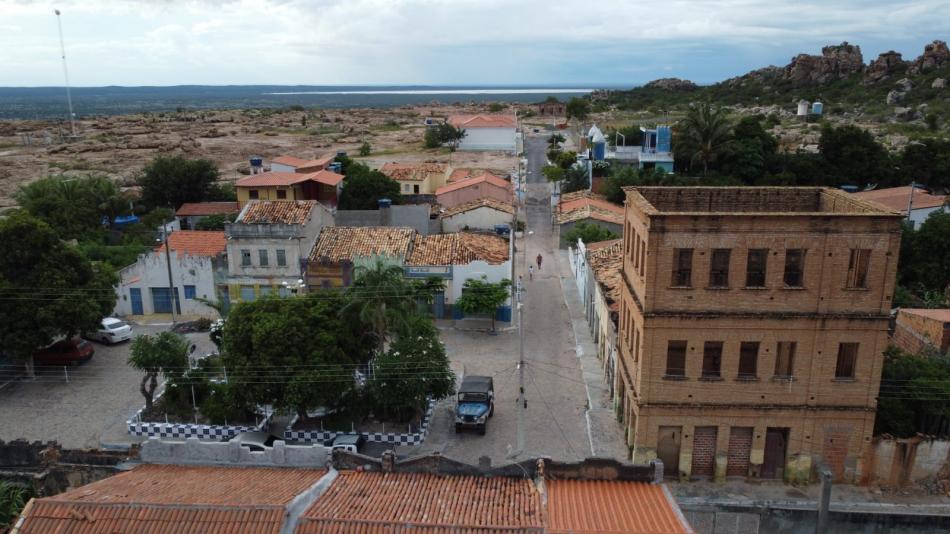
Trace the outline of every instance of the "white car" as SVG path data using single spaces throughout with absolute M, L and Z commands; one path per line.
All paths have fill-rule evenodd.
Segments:
M 107 317 L 102 320 L 97 331 L 87 333 L 85 337 L 102 343 L 111 344 L 132 339 L 133 333 L 132 328 L 124 321 L 115 318 Z

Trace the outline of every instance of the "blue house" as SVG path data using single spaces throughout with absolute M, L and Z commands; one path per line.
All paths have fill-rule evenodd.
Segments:
M 670 125 L 659 125 L 655 128 L 640 128 L 642 135 L 642 144 L 632 146 L 622 145 L 618 138 L 616 146 L 606 152 L 606 160 L 613 160 L 623 163 L 636 164 L 639 169 L 662 169 L 666 172 L 673 172 L 674 155 L 672 151 L 672 135 Z

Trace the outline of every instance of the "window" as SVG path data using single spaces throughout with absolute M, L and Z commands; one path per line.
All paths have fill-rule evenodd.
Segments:
M 671 286 L 676 287 L 691 287 L 691 274 L 693 249 L 674 249 L 673 266 Z
M 843 379 L 850 379 L 855 377 L 855 368 L 859 344 L 857 343 L 840 343 L 837 358 L 835 374 L 835 378 Z
M 403 184 L 403 191 L 405 192 L 409 192 L 410 190 L 410 185 L 408 184 Z
M 268 266 L 268 257 L 267 250 L 265 249 L 259 249 L 259 264 L 262 268 Z
M 276 249 L 276 260 L 278 266 L 283 267 L 287 265 L 286 260 L 286 251 L 283 249 Z
M 285 199 L 287 198 L 287 194 L 286 190 L 280 189 L 279 188 L 276 192 L 276 198 L 279 199 Z
M 634 354 L 634 362 L 638 362 L 639 356 L 639 342 L 641 334 L 639 330 L 635 330 L 634 343 L 634 348 L 633 346 Z
M 775 370 L 774 375 L 780 378 L 791 378 L 793 375 L 793 363 L 796 346 L 796 342 L 783 341 L 777 343 Z
M 731 249 L 715 249 L 712 251 L 710 271 L 709 286 L 717 288 L 726 288 L 729 284 L 729 268 Z
M 278 289 L 278 295 L 281 297 L 286 297 L 290 296 L 291 293 L 290 289 L 286 286 L 279 286 Z
M 759 342 L 742 342 L 740 346 L 740 354 L 738 374 L 738 378 L 755 378 L 757 374 L 757 359 L 760 345 Z
M 639 270 L 638 272 L 641 277 L 643 277 L 645 273 L 645 252 L 646 242 L 641 239 L 639 249 Z
M 255 290 L 254 286 L 250 285 L 241 285 L 241 300 L 249 302 L 255 300 Z
M 272 287 L 268 285 L 261 285 L 259 289 L 261 297 L 265 296 L 270 295 L 272 291 Z
M 704 343 L 702 376 L 708 378 L 717 378 L 721 376 L 721 362 L 723 343 L 718 341 Z
M 766 277 L 766 270 L 768 253 L 768 249 L 750 249 L 748 252 L 746 287 L 765 287 Z
M 413 187 L 413 193 L 415 194 L 419 194 L 420 192 L 420 188 L 418 184 L 414 184 Z
M 241 266 L 251 266 L 251 253 L 249 249 L 241 249 Z
M 681 377 L 685 377 L 685 370 L 687 342 L 684 340 L 668 341 L 668 349 L 666 371 L 666 376 Z
M 784 282 L 786 287 L 803 287 L 803 275 L 804 267 L 805 249 L 787 249 L 785 258 Z
M 258 199 L 259 197 L 259 191 L 253 189 L 248 191 L 249 200 L 250 199 Z
M 196 299 L 196 286 L 192 285 L 184 285 L 184 299 Z
M 850 254 L 846 287 L 853 289 L 858 288 L 862 289 L 867 288 L 867 277 L 871 249 L 851 249 Z
M 639 271 L 639 253 L 640 243 L 638 235 L 633 235 L 633 243 L 634 247 L 632 252 L 634 264 L 634 269 Z

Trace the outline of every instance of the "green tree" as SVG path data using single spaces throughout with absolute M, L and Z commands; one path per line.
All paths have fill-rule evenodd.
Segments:
M 416 287 L 406 278 L 402 267 L 377 258 L 371 265 L 359 265 L 354 270 L 354 282 L 346 291 L 347 302 L 342 311 L 345 315 L 355 316 L 369 331 L 379 354 L 385 352 L 385 344 L 393 332 L 413 315 L 417 296 Z
M 235 218 L 235 214 L 214 214 L 202 218 L 195 226 L 196 230 L 206 231 L 219 230 L 224 230 L 226 224 L 233 222 Z
M 565 142 L 566 138 L 562 134 L 558 133 L 554 133 L 549 136 L 547 140 L 549 148 L 554 149 L 559 149 L 560 144 Z
M 488 111 L 492 113 L 496 113 L 502 111 L 507 108 L 507 105 L 506 105 L 502 103 L 494 102 L 488 105 Z
M 72 336 L 80 332 L 94 329 L 102 317 L 111 312 L 115 305 L 116 296 L 112 287 L 116 280 L 114 272 L 107 265 L 93 264 L 75 248 L 64 243 L 50 226 L 20 210 L 0 220 L 0 242 L 5 253 L 0 254 L 0 301 L 0 346 L 4 352 L 27 364 L 28 369 L 32 369 L 31 360 L 34 349 L 50 344 L 57 336 Z
M 622 204 L 626 199 L 626 194 L 623 190 L 624 187 L 640 185 L 644 185 L 641 171 L 631 166 L 625 166 L 611 172 L 606 181 L 603 191 L 604 196 L 611 202 L 618 204 Z
M 619 238 L 620 236 L 608 229 L 593 223 L 579 222 L 572 229 L 565 234 L 565 238 L 567 242 L 573 245 L 579 239 L 586 244 L 615 239 Z
M 425 148 L 437 148 L 442 146 L 446 143 L 452 143 L 453 146 L 457 146 L 458 142 L 462 140 L 466 134 L 465 130 L 457 128 L 447 123 L 443 123 L 436 126 L 427 127 L 424 138 L 424 142 Z
M 371 151 L 371 145 L 367 142 L 363 142 L 360 147 L 358 152 L 360 156 L 365 157 L 370 155 Z
M 569 119 L 574 118 L 580 120 L 586 119 L 591 110 L 591 104 L 587 99 L 578 97 L 571 97 L 566 105 L 566 114 Z
M 361 343 L 357 332 L 362 326 L 344 318 L 340 312 L 345 302 L 337 291 L 321 291 L 316 294 L 294 298 L 267 298 L 251 302 L 243 302 L 233 307 L 224 326 L 222 363 L 227 367 L 229 382 L 236 388 L 232 393 L 234 401 L 249 407 L 270 404 L 280 411 L 296 413 L 302 420 L 306 420 L 308 411 L 321 407 L 337 407 L 347 391 L 355 386 L 355 370 L 364 354 L 365 345 Z
M 888 183 L 894 175 L 894 168 L 886 149 L 876 141 L 871 133 L 864 129 L 853 125 L 837 127 L 826 125 L 822 128 L 819 143 L 819 152 L 830 171 L 830 180 L 826 185 L 879 183 Z
M 577 163 L 577 156 L 576 152 L 572 151 L 566 151 L 558 154 L 556 160 L 553 161 L 553 163 L 563 169 L 568 169 Z
M 67 178 L 60 176 L 49 176 L 20 187 L 14 196 L 18 204 L 32 215 L 45 222 L 56 230 L 63 239 L 87 239 L 103 231 L 102 218 L 107 218 L 111 221 L 116 215 L 129 211 L 128 202 L 122 198 L 118 188 L 111 180 L 100 176 L 89 176 L 77 178 Z
M 483 275 L 480 279 L 467 279 L 463 285 L 462 295 L 456 301 L 455 306 L 465 313 L 486 314 L 491 316 L 492 331 L 495 331 L 495 315 L 498 308 L 505 303 L 509 296 L 509 290 L 512 280 L 506 279 L 493 283 L 487 281 L 487 276 Z
M 5 529 L 11 528 L 31 496 L 32 492 L 30 488 L 9 482 L 5 481 L 0 481 L 0 530 L 6 531 Z
M 378 209 L 378 200 L 382 198 L 388 198 L 395 204 L 400 204 L 402 200 L 399 183 L 391 179 L 377 170 L 371 170 L 362 163 L 354 162 L 349 164 L 339 202 L 339 209 L 347 210 L 364 209 L 373 210 Z
M 890 347 L 885 352 L 874 435 L 887 433 L 900 438 L 913 436 L 917 433 L 937 433 L 940 423 L 950 416 L 950 358 L 936 353 L 912 354 L 905 353 L 894 347 Z
M 729 147 L 732 138 L 731 133 L 732 128 L 724 109 L 705 102 L 691 106 L 686 116 L 676 128 L 677 140 L 676 152 L 681 152 L 690 158 L 691 163 L 701 163 L 704 177 L 708 174 L 709 166 Z
M 424 408 L 429 398 L 442 399 L 454 391 L 454 374 L 451 370 L 444 346 L 439 339 L 437 330 L 427 321 L 428 327 L 397 338 L 388 351 L 373 362 L 373 372 L 367 384 L 367 390 L 377 415 L 402 421 L 410 420 Z
M 909 144 L 903 150 L 900 157 L 900 173 L 902 177 L 902 183 L 907 183 L 911 181 L 915 181 L 936 189 L 950 188 L 950 141 L 939 139 L 929 139 Z
M 723 156 L 721 168 L 723 174 L 734 177 L 740 180 L 745 184 L 750 185 L 760 182 L 774 164 L 778 143 L 776 139 L 764 129 L 761 123 L 760 116 L 749 116 L 741 119 L 734 128 L 733 141 Z
M 144 398 L 146 411 L 150 411 L 153 406 L 155 392 L 158 386 L 158 377 L 160 373 L 167 380 L 173 380 L 183 374 L 188 369 L 190 344 L 183 336 L 166 330 L 155 335 L 142 335 L 134 339 L 131 346 L 128 362 L 130 366 L 144 373 L 140 386 L 140 391 Z
M 898 271 L 898 277 L 900 284 L 914 292 L 920 299 L 925 299 L 928 292 L 944 295 L 950 287 L 950 213 L 937 211 L 930 214 L 916 231 L 905 225 L 902 239 Z
M 141 196 L 142 203 L 149 208 L 164 207 L 176 209 L 186 202 L 201 202 L 207 200 L 219 176 L 218 168 L 212 161 L 205 159 L 187 159 L 181 156 L 158 156 L 145 166 L 143 174 L 138 181 L 142 189 Z
M 582 166 L 574 166 L 564 170 L 564 178 L 561 184 L 560 190 L 561 194 L 590 189 L 590 176 L 587 168 Z

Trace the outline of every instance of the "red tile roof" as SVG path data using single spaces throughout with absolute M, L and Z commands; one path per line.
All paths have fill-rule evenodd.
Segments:
M 287 200 L 276 200 L 272 201 L 252 200 L 247 205 L 237 220 L 238 223 L 253 224 L 273 224 L 277 223 L 288 224 L 305 224 L 310 218 L 313 209 L 317 206 L 318 202 L 314 200 L 297 201 Z
M 220 214 L 227 214 L 238 213 L 240 210 L 238 202 L 202 202 L 198 203 L 188 203 L 182 204 L 180 208 L 176 211 L 176 215 L 181 217 L 192 216 L 206 216 Z
M 488 173 L 476 177 L 450 183 L 441 187 L 436 190 L 436 196 L 453 191 L 487 182 L 498 187 L 510 190 L 512 185 L 511 183 L 503 179 Z
M 307 181 L 314 181 L 328 185 L 335 186 L 343 180 L 345 176 L 326 170 L 321 170 L 311 173 L 281 172 L 268 172 L 243 178 L 235 183 L 235 187 L 257 187 L 280 186 L 288 186 Z
M 293 167 L 296 169 L 304 169 L 314 167 L 323 168 L 335 159 L 335 155 L 327 155 L 320 158 L 308 160 L 286 155 L 281 155 L 271 160 L 272 163 L 276 163 Z
M 928 309 L 906 308 L 900 308 L 899 312 L 902 313 L 915 315 L 927 318 L 939 322 L 950 323 L 950 309 Z
M 686 534 L 694 532 L 686 521 L 664 485 L 641 482 L 574 480 L 547 480 L 546 485 L 547 496 L 546 511 L 546 532 L 554 533 L 591 534 L 674 534 L 681 533 Z
M 491 174 L 497 176 L 499 176 L 487 170 L 474 168 L 461 168 L 453 170 L 448 180 L 450 182 L 454 182 L 474 177 L 480 176 L 484 174 Z
M 556 210 L 555 219 L 558 224 L 583 220 L 589 218 L 622 225 L 624 216 L 624 207 L 608 202 L 603 196 L 584 191 L 562 195 Z
M 509 248 L 507 240 L 497 235 L 466 232 L 460 232 L 448 234 L 418 235 L 414 239 L 412 250 L 406 260 L 406 266 L 435 266 L 462 265 L 477 261 L 482 261 L 495 265 L 501 264 L 508 260 L 509 254 Z
M 513 115 L 489 114 L 477 114 L 475 115 L 453 115 L 448 117 L 447 122 L 454 127 L 462 129 L 473 128 L 517 128 L 517 118 Z
M 302 534 L 359 532 L 363 534 L 388 533 L 408 531 L 430 534 L 479 534 L 492 532 L 523 533 L 542 533 L 541 499 L 530 480 L 502 477 L 446 476 L 418 473 L 341 472 L 330 487 L 301 517 L 296 533 Z
M 298 167 L 305 164 L 310 160 L 307 160 L 293 156 L 285 155 L 281 155 L 276 157 L 271 160 L 272 163 L 276 163 L 293 167 Z
M 593 272 L 595 280 L 600 286 L 603 292 L 609 308 L 614 311 L 619 309 L 621 281 L 621 273 L 623 261 L 622 252 L 622 239 L 617 239 L 587 244 L 588 262 Z
M 513 215 L 515 211 L 512 204 L 499 201 L 493 198 L 486 197 L 485 197 L 454 206 L 441 213 L 441 217 L 445 218 L 449 217 L 483 207 L 487 207 Z
M 322 469 L 253 468 L 158 465 L 141 465 L 129 471 L 52 497 L 33 500 L 23 514 L 24 520 L 21 531 L 25 533 L 42 532 L 87 533 L 186 532 L 225 533 L 229 532 L 278 533 L 283 522 L 286 505 L 317 482 L 327 472 Z
M 333 226 L 323 228 L 310 253 L 310 260 L 316 262 L 338 263 L 344 261 L 350 261 L 358 257 L 369 257 L 381 255 L 405 258 L 416 233 L 412 228 L 394 227 L 355 227 Z
M 900 211 L 902 213 L 906 214 L 908 205 L 910 198 L 911 186 L 898 187 L 879 189 L 868 191 L 853 193 L 854 196 L 863 200 L 870 200 L 891 209 Z M 946 197 L 941 195 L 934 195 L 916 186 L 914 190 L 912 209 L 921 209 L 938 207 L 944 205 L 946 201 Z
M 447 165 L 440 163 L 417 163 L 419 164 L 390 162 L 384 164 L 379 170 L 383 174 L 396 181 L 423 181 L 432 175 L 443 176 L 447 170 Z
M 182 230 L 169 233 L 168 242 L 170 249 L 180 255 L 214 257 L 224 252 L 226 248 L 226 237 L 224 231 L 203 231 Z M 164 243 L 156 248 L 156 252 L 165 252 Z

